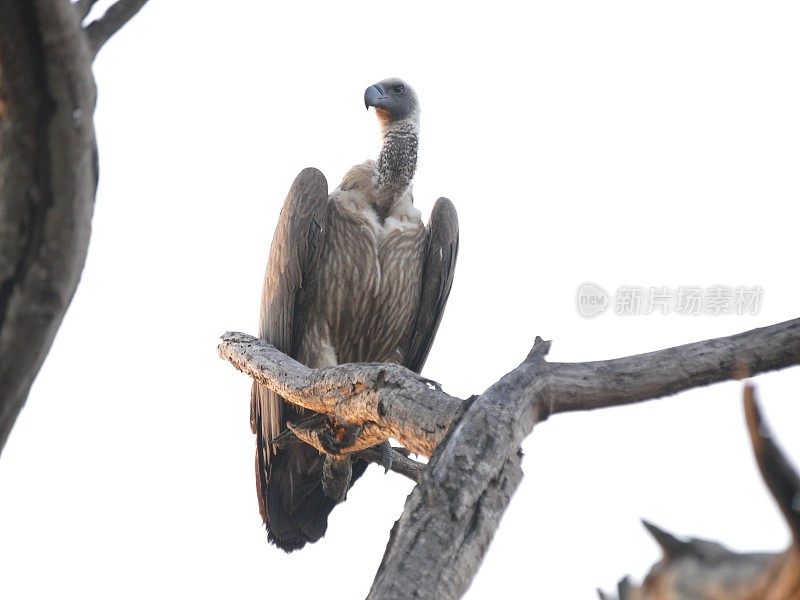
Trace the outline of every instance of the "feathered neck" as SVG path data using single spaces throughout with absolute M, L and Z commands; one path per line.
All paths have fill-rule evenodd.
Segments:
M 392 121 L 381 119 L 383 134 L 383 145 L 377 161 L 374 181 L 377 193 L 377 202 L 376 211 L 381 220 L 385 219 L 390 213 L 393 207 L 409 188 L 416 170 L 419 128 L 417 120 L 411 118 L 398 121 Z

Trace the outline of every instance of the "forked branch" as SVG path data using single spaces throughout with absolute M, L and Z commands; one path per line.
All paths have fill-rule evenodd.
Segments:
M 96 147 L 92 118 L 95 102 L 95 88 L 91 73 L 91 61 L 74 7 L 60 0 L 3 0 L 0 15 L 0 176 L 0 447 L 1 451 L 50 346 L 78 284 L 86 256 L 97 180 Z
M 0 452 L 4 445 L 50 347 L 79 282 L 87 251 L 99 169 L 93 122 L 96 94 L 91 68 L 96 50 L 145 2 L 121 1 L 111 7 L 104 17 L 84 30 L 81 23 L 95 2 L 84 0 L 74 4 L 67 0 L 0 0 L 0 189 Z
M 544 360 L 550 344 L 538 339 L 526 360 L 474 400 L 460 400 L 432 387 L 415 373 L 394 364 L 353 364 L 312 371 L 281 353 L 264 341 L 241 333 L 224 334 L 218 353 L 240 370 L 282 395 L 287 401 L 333 416 L 337 424 L 360 429 L 356 439 L 374 445 L 392 437 L 414 452 L 432 457 L 421 481 L 409 497 L 403 514 L 394 528 L 369 598 L 425 597 L 459 598 L 469 585 L 521 476 L 519 445 L 536 424 L 557 413 L 610 407 L 650 400 L 700 386 L 800 364 L 800 318 L 748 332 L 624 358 L 584 363 L 549 363 Z
M 98 0 L 77 0 L 73 3 L 76 10 L 81 21 L 83 21 L 87 17 Z
M 86 33 L 93 56 L 97 54 L 104 44 L 123 26 L 138 13 L 148 0 L 119 0 L 112 5 L 107 10 L 102 16 L 85 27 Z M 78 9 L 85 12 L 83 19 L 87 16 L 94 2 L 85 0 Z

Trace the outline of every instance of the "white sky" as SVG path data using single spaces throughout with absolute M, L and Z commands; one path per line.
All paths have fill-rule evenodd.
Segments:
M 460 212 L 461 248 L 453 293 L 425 373 L 461 397 L 480 392 L 523 360 L 536 334 L 553 340 L 552 361 L 600 360 L 726 335 L 798 316 L 797 242 L 800 150 L 800 8 L 796 3 L 688 2 L 548 2 L 527 7 L 498 1 L 476 8 L 464 3 L 284 3 L 154 1 L 104 49 L 96 64 L 101 180 L 88 263 L 77 295 L 0 461 L 0 575 L 4 598 L 163 598 L 364 597 L 411 484 L 374 466 L 332 515 L 325 540 L 290 556 L 267 544 L 257 511 L 248 418 L 249 380 L 215 355 L 218 336 L 228 329 L 255 333 L 262 274 L 279 207 L 297 171 L 310 164 L 323 170 L 333 188 L 348 167 L 378 153 L 376 117 L 363 109 L 363 89 L 386 76 L 399 75 L 417 88 L 423 111 L 416 203 L 427 216 L 435 197 L 449 195 Z M 595 586 L 609 588 L 626 572 L 641 578 L 659 553 L 637 521 L 642 516 L 678 533 L 710 537 L 742 550 L 780 550 L 789 536 L 758 476 L 744 431 L 739 384 L 729 383 L 634 407 L 556 417 L 536 429 L 524 445 L 526 475 L 467 597 L 593 598 Z M 765 296 L 758 316 L 601 316 L 589 321 L 576 314 L 575 291 L 586 280 L 605 286 L 761 285 Z M 800 462 L 798 369 L 757 378 L 769 421 L 794 462 Z

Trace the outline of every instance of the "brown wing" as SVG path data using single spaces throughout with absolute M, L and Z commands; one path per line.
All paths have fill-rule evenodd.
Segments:
M 439 198 L 434 205 L 428 226 L 428 244 L 423 269 L 420 303 L 405 362 L 406 367 L 416 372 L 420 372 L 427 358 L 441 319 L 452 285 L 458 250 L 459 235 L 457 214 L 454 206 L 448 198 Z
M 262 294 L 259 335 L 284 353 L 295 356 L 300 341 L 297 334 L 301 330 L 313 278 L 315 261 L 324 244 L 324 225 L 328 204 L 327 181 L 318 169 L 306 168 L 297 176 L 285 200 L 270 250 Z M 293 445 L 277 452 L 271 443 L 285 428 L 287 420 L 297 422 L 302 418 L 301 409 L 285 402 L 276 394 L 254 382 L 251 395 L 251 428 L 257 437 L 256 458 L 256 474 L 260 511 L 269 534 L 269 539 L 286 550 L 292 550 L 321 537 L 320 525 L 313 520 L 305 522 L 324 507 L 315 505 L 326 502 L 324 495 L 312 493 L 319 483 L 322 461 L 316 450 L 304 444 Z

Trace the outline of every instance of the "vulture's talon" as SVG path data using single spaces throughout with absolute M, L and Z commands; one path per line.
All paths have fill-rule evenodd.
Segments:
M 392 459 L 393 448 L 388 440 L 381 444 L 381 463 L 385 470 L 385 475 L 390 471 L 393 464 L 393 457 Z
M 285 430 L 272 441 L 275 447 L 280 449 L 295 444 L 301 443 L 301 440 L 297 436 L 292 430 L 288 428 Z

